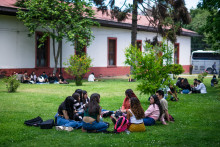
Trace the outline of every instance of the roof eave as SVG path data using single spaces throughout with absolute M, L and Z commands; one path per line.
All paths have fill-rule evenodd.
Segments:
M 0 6 L 0 14 L 7 15 L 16 16 L 16 14 L 18 10 L 17 8 L 8 7 Z

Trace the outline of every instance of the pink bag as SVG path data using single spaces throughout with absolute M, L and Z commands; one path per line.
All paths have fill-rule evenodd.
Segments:
M 128 128 L 129 120 L 124 117 L 125 116 L 120 116 L 117 121 L 114 128 L 115 132 L 122 132 L 126 130 Z

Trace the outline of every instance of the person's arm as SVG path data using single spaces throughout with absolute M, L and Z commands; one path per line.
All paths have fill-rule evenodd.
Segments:
M 125 105 L 126 97 L 123 102 L 121 110 L 122 112 L 126 112 Z
M 131 110 L 127 110 L 127 115 L 126 117 L 129 121 L 130 119 L 130 118 L 132 115 L 130 111 Z
M 154 108 L 154 106 L 153 108 L 151 104 L 145 112 L 145 117 L 147 117 L 153 112 Z
M 169 116 L 168 110 L 165 110 L 165 115 L 168 121 L 170 121 Z
M 97 116 L 97 122 L 100 122 L 100 118 L 101 110 L 102 108 L 100 106 L 99 114 Z
M 64 117 L 64 118 L 68 120 L 69 118 L 68 114 L 66 110 L 62 110 Z

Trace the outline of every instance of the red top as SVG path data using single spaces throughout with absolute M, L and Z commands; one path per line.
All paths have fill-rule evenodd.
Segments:
M 121 110 L 126 110 L 126 112 L 129 108 L 130 110 L 130 104 L 128 96 L 127 98 L 126 96 L 123 102 Z

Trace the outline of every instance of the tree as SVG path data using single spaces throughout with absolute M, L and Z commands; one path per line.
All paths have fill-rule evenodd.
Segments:
M 204 31 L 205 26 L 207 22 L 207 18 L 210 14 L 208 10 L 203 9 L 199 8 L 195 9 L 191 9 L 190 12 L 190 13 L 192 20 L 190 24 L 184 26 L 184 28 L 192 30 L 201 35 L 199 36 L 197 36 L 191 37 L 191 47 L 192 51 L 197 50 L 202 50 L 206 49 L 206 48 L 211 46 L 211 45 L 206 43 L 205 41 L 208 35 Z
M 137 89 L 141 91 L 141 93 L 146 94 L 154 94 L 159 88 L 163 88 L 171 82 L 171 80 L 168 74 L 171 72 L 172 60 L 173 50 L 173 46 L 168 46 L 164 41 L 159 45 L 153 45 L 149 43 L 146 43 L 145 48 L 145 52 L 140 51 L 137 47 L 137 46 L 133 47 L 131 44 L 131 46 L 127 48 L 125 53 L 126 59 L 125 63 L 133 67 L 134 68 L 133 73 L 134 78 L 140 81 L 140 82 Z M 160 53 L 162 52 L 163 54 Z M 137 62 L 132 62 L 135 61 Z
M 198 5 L 199 8 L 205 9 L 209 11 L 210 12 L 210 16 L 207 17 L 207 22 L 204 28 L 204 32 L 207 34 L 207 38 L 206 42 L 207 42 L 212 45 L 211 49 L 215 50 L 219 50 L 220 48 L 220 26 L 219 28 L 220 20 L 220 4 L 219 0 L 201 0 L 201 1 Z
M 137 33 L 137 21 L 138 9 L 146 16 L 152 26 L 156 28 L 158 33 L 165 37 L 173 43 L 176 41 L 176 35 L 180 34 L 182 24 L 189 24 L 191 20 L 190 16 L 185 5 L 184 0 L 133 0 L 133 4 L 126 5 L 127 0 L 124 0 L 124 3 L 122 7 L 119 7 L 115 5 L 115 0 L 89 0 L 94 2 L 94 3 L 98 8 L 98 10 L 100 10 L 104 13 L 108 14 L 108 7 L 109 5 L 111 11 L 110 11 L 112 19 L 113 18 L 117 18 L 119 22 L 120 21 L 126 20 L 132 11 L 132 20 L 131 43 L 134 47 L 135 45 Z
M 33 35 L 37 29 L 43 30 L 44 34 L 40 40 L 43 42 L 49 35 L 52 39 L 53 43 L 53 52 L 55 65 L 53 73 L 56 73 L 57 69 L 58 59 L 62 51 L 62 40 L 65 39 L 73 43 L 74 45 L 76 41 L 79 44 L 77 49 L 80 50 L 84 46 L 88 46 L 93 37 L 92 35 L 91 26 L 98 24 L 92 20 L 94 15 L 94 11 L 92 9 L 91 4 L 84 0 L 67 0 L 69 1 L 61 0 L 22 0 L 21 2 L 23 7 L 27 9 L 18 9 L 17 16 L 19 20 L 23 21 L 24 25 L 28 28 L 31 35 Z M 58 48 L 56 49 L 55 43 L 58 43 Z M 62 60 L 61 63 L 62 65 Z

